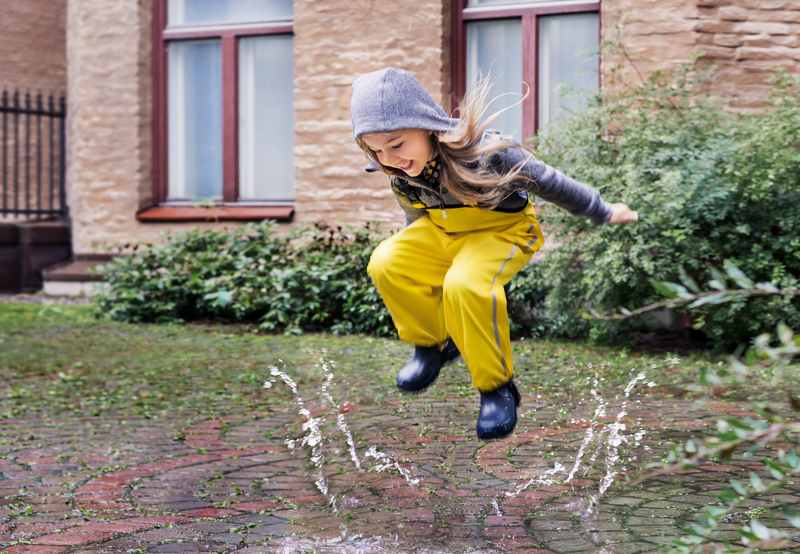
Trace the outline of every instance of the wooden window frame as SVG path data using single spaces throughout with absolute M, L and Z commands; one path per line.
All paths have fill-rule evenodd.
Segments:
M 139 211 L 135 216 L 142 222 L 233 221 L 256 221 L 266 219 L 291 222 L 294 214 L 294 203 L 239 202 L 239 131 L 238 126 L 239 94 L 238 71 L 239 67 L 238 42 L 241 37 L 276 35 L 293 35 L 293 23 L 281 22 L 260 24 L 224 25 L 181 29 L 167 29 L 167 0 L 155 0 L 152 27 L 153 41 L 152 70 L 153 93 L 152 100 L 152 149 L 154 206 Z M 222 124 L 223 194 L 222 202 L 208 207 L 182 202 L 168 203 L 168 80 L 168 42 L 217 38 L 221 44 L 222 70 Z
M 475 8 L 467 8 L 467 0 L 452 0 L 452 10 L 451 19 L 453 23 L 452 35 L 453 43 L 451 65 L 452 69 L 453 95 L 451 106 L 456 107 L 465 94 L 466 88 L 466 22 L 499 19 L 522 19 L 522 39 L 523 81 L 531 84 L 531 93 L 522 103 L 522 129 L 523 137 L 530 137 L 539 130 L 539 115 L 538 111 L 539 97 L 538 77 L 539 67 L 539 45 L 538 16 L 574 14 L 579 13 L 598 13 L 599 37 L 602 42 L 602 16 L 600 0 L 560 4 L 505 5 Z M 599 72 L 598 87 L 602 87 L 602 57 Z

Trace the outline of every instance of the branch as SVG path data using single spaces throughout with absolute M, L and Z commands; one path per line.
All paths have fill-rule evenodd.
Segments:
M 703 447 L 703 451 L 690 458 L 685 459 L 680 462 L 674 463 L 644 475 L 631 482 L 632 487 L 650 479 L 664 475 L 671 475 L 683 469 L 687 466 L 697 466 L 711 457 L 725 452 L 729 452 L 745 444 L 755 444 L 763 446 L 771 442 L 784 432 L 800 433 L 800 423 L 776 423 L 756 433 L 732 442 L 725 442 L 713 448 L 707 448 Z
M 620 313 L 600 314 L 590 309 L 590 313 L 595 319 L 604 320 L 622 320 L 646 313 L 667 308 L 675 308 L 697 302 L 696 306 L 707 304 L 727 302 L 739 298 L 746 298 L 764 296 L 799 296 L 800 288 L 775 289 L 755 288 L 742 289 L 723 289 L 694 294 L 685 294 L 677 298 L 672 298 L 644 306 L 635 310 L 626 310 Z M 714 301 L 699 301 L 713 297 Z

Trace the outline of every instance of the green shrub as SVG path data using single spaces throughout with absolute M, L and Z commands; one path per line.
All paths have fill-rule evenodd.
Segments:
M 701 368 L 696 381 L 687 388 L 707 399 L 715 398 L 714 389 L 739 390 L 737 406 L 741 411 L 737 414 L 721 414 L 713 426 L 693 432 L 688 440 L 674 445 L 661 461 L 653 463 L 639 482 L 683 473 L 690 468 L 698 468 L 709 462 L 727 464 L 735 458 L 747 460 L 748 464 L 720 490 L 713 491 L 713 497 L 692 520 L 679 526 L 683 535 L 673 540 L 669 552 L 688 554 L 711 552 L 758 552 L 791 549 L 796 529 L 800 529 L 800 512 L 795 505 L 785 502 L 781 495 L 800 475 L 800 420 L 800 397 L 797 390 L 796 369 L 791 362 L 800 359 L 800 337 L 781 322 L 774 335 L 768 333 L 755 337 L 751 347 L 729 358 L 729 365 L 718 363 Z M 654 289 L 667 299 L 651 305 L 638 307 L 634 313 L 599 316 L 623 319 L 670 305 L 683 306 L 690 311 L 709 304 L 720 305 L 751 302 L 757 298 L 782 296 L 787 298 L 800 297 L 800 288 L 780 289 L 773 283 L 756 283 L 731 261 L 726 260 L 722 269 L 717 271 L 705 290 L 697 283 L 684 278 L 684 283 L 653 281 Z M 746 523 L 734 530 L 729 527 L 733 518 L 747 516 Z M 772 393 L 764 397 L 765 388 Z
M 104 275 L 110 288 L 96 299 L 98 312 L 114 319 L 132 322 L 172 322 L 211 318 L 233 321 L 258 323 L 261 329 L 271 331 L 296 332 L 325 330 L 338 333 L 369 333 L 386 336 L 394 333 L 390 317 L 366 273 L 370 253 L 380 238 L 368 225 L 352 233 L 323 225 L 303 226 L 285 235 L 276 234 L 274 224 L 268 222 L 239 227 L 231 231 L 195 230 L 171 237 L 166 244 L 134 248 L 126 255 L 118 257 L 105 266 Z
M 762 112 L 745 114 L 728 112 L 703 93 L 704 80 L 687 68 L 669 77 L 659 73 L 638 88 L 596 99 L 588 111 L 558 131 L 539 138 L 536 147 L 543 160 L 598 188 L 608 202 L 624 202 L 640 213 L 640 221 L 634 225 L 591 228 L 587 221 L 558 210 L 547 210 L 543 219 L 561 233 L 563 245 L 545 259 L 541 273 L 550 288 L 545 309 L 553 334 L 609 339 L 622 336 L 636 323 L 590 321 L 580 316 L 587 304 L 602 311 L 654 301 L 656 297 L 649 280 L 678 281 L 683 269 L 690 280 L 704 282 L 713 277 L 709 270 L 727 258 L 758 281 L 769 281 L 784 289 L 797 286 L 800 272 L 800 79 L 783 75 L 776 78 L 770 106 Z M 693 315 L 695 326 L 705 332 L 717 345 L 727 347 L 775 327 L 780 320 L 797 329 L 800 324 L 800 302 L 778 297 L 759 301 L 710 305 Z
M 759 113 L 737 114 L 728 112 L 701 93 L 704 82 L 686 69 L 670 78 L 657 74 L 642 86 L 597 98 L 589 110 L 559 131 L 537 139 L 536 150 L 545 161 L 598 188 L 609 202 L 623 201 L 640 212 L 640 221 L 634 225 L 593 227 L 589 222 L 549 206 L 542 211 L 542 221 L 558 235 L 561 245 L 537 264 L 529 265 L 507 285 L 512 336 L 588 336 L 603 340 L 625 338 L 638 320 L 602 321 L 581 317 L 588 306 L 602 312 L 656 301 L 651 281 L 706 282 L 715 278 L 710 269 L 728 260 L 758 281 L 771 282 L 782 288 L 795 288 L 800 278 L 800 110 L 800 78 L 778 77 L 770 107 Z M 258 323 L 263 330 L 284 332 L 323 331 L 394 336 L 392 321 L 365 271 L 370 254 L 380 238 L 370 227 L 353 232 L 321 226 L 301 227 L 285 236 L 275 233 L 274 225 L 261 223 L 230 231 L 193 231 L 170 240 L 166 245 L 138 249 L 110 264 L 105 275 L 111 289 L 97 300 L 100 312 L 125 321 L 176 321 L 210 318 Z M 774 296 L 753 301 L 706 305 L 692 312 L 693 323 L 720 346 L 727 347 L 774 328 L 778 321 L 800 329 L 800 299 Z

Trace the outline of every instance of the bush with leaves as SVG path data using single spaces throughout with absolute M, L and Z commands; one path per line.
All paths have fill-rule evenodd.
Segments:
M 688 65 L 671 75 L 657 73 L 641 85 L 618 92 L 604 92 L 584 114 L 575 118 L 563 128 L 539 137 L 535 148 L 543 160 L 598 188 L 608 200 L 623 201 L 640 212 L 640 221 L 634 225 L 591 228 L 588 222 L 557 210 L 544 210 L 543 220 L 564 237 L 561 246 L 546 257 L 542 272 L 550 290 L 545 307 L 554 333 L 568 336 L 619 337 L 636 324 L 632 321 L 608 322 L 580 317 L 587 302 L 602 311 L 651 302 L 656 298 L 650 280 L 677 281 L 682 267 L 689 279 L 705 281 L 712 277 L 709 270 L 728 258 L 755 280 L 769 281 L 782 288 L 796 287 L 800 276 L 800 103 L 800 77 L 776 76 L 769 106 L 757 113 L 730 113 L 703 92 L 707 78 Z M 800 300 L 767 295 L 758 302 L 729 301 L 693 310 L 694 326 L 707 334 L 718 346 L 729 347 L 771 328 L 781 320 L 794 327 L 800 326 Z
M 96 298 L 98 313 L 120 320 L 132 322 L 169 322 L 210 319 L 258 323 L 262 330 L 296 333 L 304 331 L 329 331 L 339 333 L 369 333 L 386 336 L 394 333 L 390 317 L 366 273 L 369 256 L 381 236 L 369 225 L 354 231 L 322 225 L 301 226 L 286 234 L 278 234 L 272 222 L 242 226 L 233 230 L 194 230 L 170 237 L 166 244 L 135 247 L 105 266 L 103 273 L 109 288 Z
M 781 495 L 785 486 L 800 476 L 800 391 L 796 390 L 796 380 L 786 378 L 789 365 L 800 353 L 800 338 L 785 324 L 779 323 L 775 336 L 768 333 L 759 335 L 744 355 L 732 355 L 728 366 L 709 367 L 702 370 L 693 389 L 709 397 L 711 386 L 745 387 L 749 392 L 763 381 L 773 389 L 783 391 L 785 401 L 770 399 L 747 400 L 741 407 L 752 410 L 753 416 L 730 416 L 718 419 L 715 430 L 705 436 L 693 438 L 671 449 L 664 462 L 652 465 L 657 468 L 638 480 L 640 482 L 698 467 L 707 462 L 728 462 L 736 456 L 761 456 L 762 471 L 751 471 L 745 479 L 734 479 L 718 494 L 716 503 L 705 506 L 697 518 L 684 529 L 685 534 L 673 542 L 671 552 L 686 554 L 692 553 L 755 552 L 788 548 L 796 544 L 787 529 L 800 529 L 800 506 L 786 504 Z M 683 283 L 653 281 L 653 287 L 667 299 L 631 311 L 625 310 L 613 316 L 595 316 L 607 319 L 627 319 L 667 307 L 694 310 L 710 305 L 753 302 L 757 298 L 769 297 L 789 299 L 800 297 L 800 288 L 780 289 L 772 283 L 754 282 L 730 260 L 725 260 L 724 272 L 716 270 L 705 291 L 685 277 Z M 737 532 L 737 540 L 726 539 L 720 532 L 721 525 L 731 523 L 736 510 L 753 500 L 758 502 L 758 516 L 752 514 Z

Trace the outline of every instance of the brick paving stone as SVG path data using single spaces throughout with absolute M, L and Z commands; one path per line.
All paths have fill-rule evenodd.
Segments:
M 614 487 L 602 498 L 595 514 L 587 517 L 585 499 L 594 494 L 605 471 L 605 451 L 600 451 L 589 467 L 590 452 L 570 485 L 534 483 L 514 496 L 507 495 L 559 463 L 570 469 L 589 425 L 592 407 L 585 405 L 569 424 L 539 424 L 556 420 L 557 407 L 538 401 L 535 422 L 523 417 L 511 438 L 485 443 L 454 428 L 471 429 L 474 424 L 474 399 L 450 398 L 431 407 L 423 394 L 380 406 L 362 405 L 345 413 L 364 469 L 357 471 L 324 403 L 307 399 L 317 414 L 325 417 L 323 446 L 328 492 L 336 497 L 340 512 L 335 514 L 315 483 L 319 475 L 311 464 L 308 450 L 299 446 L 302 421 L 295 411 L 234 415 L 189 423 L 138 418 L 65 417 L 57 421 L 17 418 L 0 429 L 0 551 L 17 552 L 120 552 L 141 547 L 150 552 L 270 552 L 280 545 L 305 544 L 334 552 L 344 528 L 350 545 L 396 539 L 392 552 L 555 552 L 646 552 L 668 543 L 679 533 L 678 526 L 691 520 L 730 479 L 760 468 L 751 460 L 737 460 L 654 480 L 632 489 L 620 485 L 628 468 L 621 467 Z M 640 424 L 653 450 L 635 453 L 641 461 L 656 460 L 664 452 L 656 445 L 688 438 L 693 429 L 710 426 L 717 413 L 737 413 L 738 407 L 722 402 L 703 405 L 671 398 L 646 397 L 624 420 L 630 433 Z M 375 446 L 421 482 L 414 487 L 389 464 L 378 471 L 378 462 L 365 456 L 367 446 Z M 773 499 L 792 506 L 800 501 L 800 485 L 789 485 Z M 609 401 L 605 423 L 613 422 L 618 406 Z M 283 440 L 298 439 L 298 447 L 289 451 Z M 9 546 L 20 539 L 29 539 L 36 544 Z M 757 498 L 742 511 L 765 503 Z M 741 521 L 719 534 L 735 532 Z M 263 437 L 268 426 L 273 438 Z
M 67 548 L 60 546 L 53 546 L 31 545 L 26 544 L 24 545 L 12 546 L 4 550 L 0 550 L 1 553 L 16 554 L 61 554 L 65 552 Z

